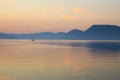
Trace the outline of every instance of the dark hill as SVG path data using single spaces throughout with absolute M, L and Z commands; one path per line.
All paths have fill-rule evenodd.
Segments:
M 82 31 L 77 29 L 72 30 L 67 33 L 61 32 L 57 33 L 49 32 L 38 33 L 28 34 L 10 34 L 0 33 L 0 39 L 17 39 L 15 38 L 20 39 L 44 39 L 48 40 L 46 39 L 59 40 L 67 40 L 65 39 L 70 40 L 120 40 L 120 28 L 119 26 L 111 25 L 94 25 L 92 26 L 88 29 L 86 31 Z
M 8 34 L 2 33 L 0 33 L 0 39 L 16 39 L 16 37 Z
M 84 38 L 86 39 L 99 40 L 119 40 L 120 38 L 119 34 L 120 36 L 120 27 L 113 25 L 94 25 L 92 26 L 87 30 L 84 32 Z
M 83 31 L 76 29 L 69 31 L 65 36 L 64 38 L 67 39 L 72 39 L 72 40 L 76 39 L 80 39 L 83 34 Z

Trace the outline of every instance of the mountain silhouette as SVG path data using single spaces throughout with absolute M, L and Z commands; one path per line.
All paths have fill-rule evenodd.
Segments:
M 84 37 L 85 35 L 84 39 L 88 39 L 99 40 L 116 40 L 120 39 L 119 34 L 120 36 L 120 27 L 113 25 L 94 25 L 92 26 L 87 30 L 84 32 Z
M 70 31 L 64 36 L 64 39 L 72 39 L 70 40 L 76 39 L 80 39 L 83 34 L 83 31 L 75 29 Z
M 49 32 L 36 33 L 28 34 L 10 34 L 0 33 L 0 39 L 44 39 L 48 40 L 46 39 L 50 40 L 48 39 L 55 40 L 120 40 L 120 27 L 115 25 L 94 25 L 90 27 L 90 28 L 85 31 L 77 30 L 79 29 L 74 29 L 70 31 L 67 33 L 61 32 L 57 33 Z
M 8 34 L 2 33 L 0 33 L 0 39 L 16 39 L 16 37 Z
M 44 33 L 40 33 L 26 34 L 12 34 L 12 36 L 14 36 L 19 39 L 53 39 L 54 41 L 54 39 L 58 40 L 64 38 L 62 37 L 66 35 L 66 33 L 62 32 L 57 33 L 47 32 L 42 32 Z

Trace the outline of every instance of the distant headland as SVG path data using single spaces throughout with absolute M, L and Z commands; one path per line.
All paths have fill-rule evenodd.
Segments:
M 28 34 L 14 34 L 0 33 L 0 39 L 33 39 L 48 40 L 120 40 L 120 27 L 115 25 L 92 25 L 90 28 L 85 31 L 77 30 L 79 29 L 74 29 L 66 33 L 64 32 L 60 32 L 56 33 L 50 32 L 34 33 Z

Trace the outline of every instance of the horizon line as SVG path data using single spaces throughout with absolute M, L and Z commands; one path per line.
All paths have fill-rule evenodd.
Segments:
M 52 31 L 48 31 L 38 32 L 24 33 L 14 33 L 4 32 L 0 32 L 1 33 L 5 34 L 3 33 L 8 34 L 32 34 L 41 33 L 67 33 L 73 30 L 78 30 L 83 31 L 83 32 L 87 30 L 93 26 L 107 26 L 105 25 L 109 26 L 113 26 L 120 27 L 119 25 L 113 24 L 96 24 L 92 25 L 86 29 L 84 30 L 83 30 L 76 28 L 71 29 L 68 31 L 61 31 L 57 32 L 53 31 L 53 32 Z

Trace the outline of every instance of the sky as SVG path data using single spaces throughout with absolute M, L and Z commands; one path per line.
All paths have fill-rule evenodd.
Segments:
M 46 32 L 67 32 L 73 29 L 79 29 L 84 31 L 84 30 L 88 29 L 91 25 L 96 24 L 105 24 L 120 25 L 120 0 L 0 0 L 0 32 L 11 33 L 27 33 Z

